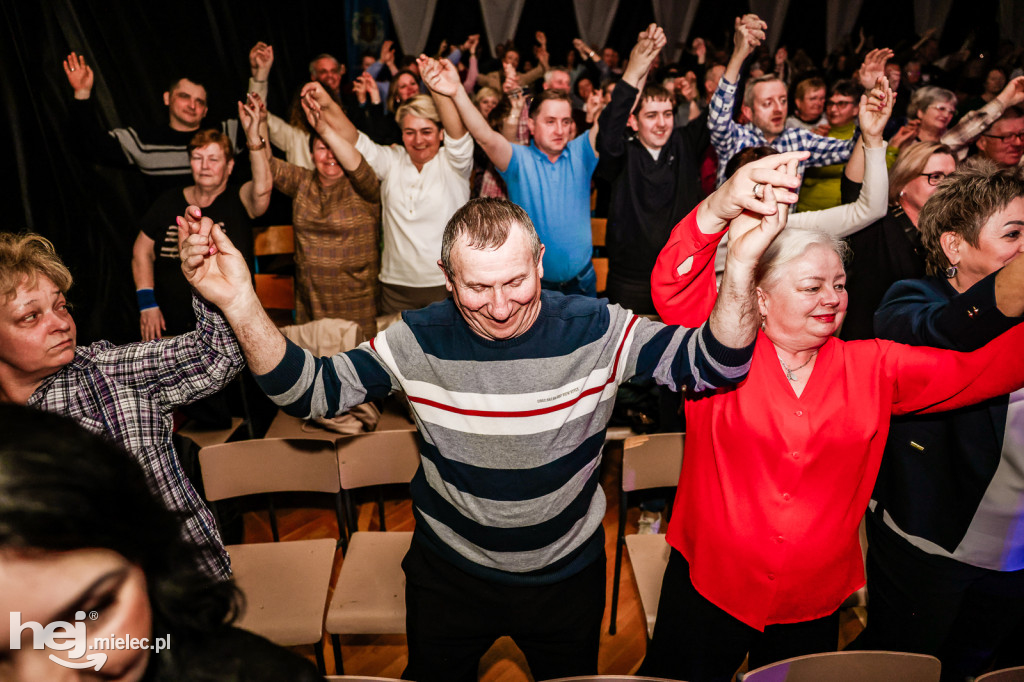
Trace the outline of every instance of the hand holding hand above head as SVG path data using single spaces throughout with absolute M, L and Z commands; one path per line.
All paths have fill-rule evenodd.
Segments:
M 755 14 L 748 14 L 735 20 L 734 43 L 734 54 L 747 58 L 766 38 L 767 24 Z
M 774 62 L 776 67 L 781 67 L 787 62 L 788 58 L 788 49 L 784 46 L 782 46 L 777 49 L 775 53 Z
M 310 92 L 306 92 L 300 99 L 301 105 L 311 128 L 322 136 L 329 126 L 324 116 L 320 105 Z
M 634 87 L 639 87 L 640 80 L 646 76 L 655 60 L 667 41 L 665 37 L 663 29 L 652 23 L 647 29 L 638 35 L 638 41 L 631 51 L 623 78 Z
M 465 42 L 462 47 L 463 51 L 474 55 L 479 44 L 479 34 L 470 34 Z
M 796 203 L 798 197 L 795 191 L 801 183 L 801 179 L 797 174 L 798 163 L 811 155 L 806 150 L 773 155 L 749 163 L 743 166 L 700 205 L 698 216 L 698 224 L 705 233 L 717 232 L 733 221 L 732 229 L 736 227 L 735 219 L 744 214 L 753 215 L 759 223 L 761 217 L 774 214 L 780 205 L 785 206 Z M 765 199 L 765 189 L 768 185 L 774 189 L 771 203 Z
M 857 72 L 857 79 L 865 90 L 869 90 L 873 88 L 877 82 L 879 77 L 884 77 L 884 69 L 886 62 L 894 56 L 894 52 L 888 48 L 881 48 L 872 50 L 866 55 L 863 63 Z
M 333 105 L 334 101 L 324 88 L 322 84 L 316 81 L 311 81 L 302 88 L 300 96 L 303 98 L 310 96 L 319 105 L 321 109 L 326 109 Z
M 882 141 L 882 133 L 891 116 L 895 96 L 884 75 L 878 77 L 874 86 L 871 90 L 861 96 L 859 106 L 859 125 L 866 145 L 873 147 L 881 146 Z
M 273 47 L 259 40 L 251 49 L 249 55 L 250 70 L 253 78 L 260 81 L 266 80 L 274 61 Z
M 585 112 L 586 110 L 588 120 L 593 120 L 597 118 L 603 110 L 605 105 L 601 90 L 598 89 L 593 91 L 587 98 L 585 105 Z
M 368 72 L 365 72 L 359 76 L 357 80 L 361 81 L 366 93 L 372 104 L 377 105 L 381 104 L 381 98 L 378 84 L 375 78 Z
M 796 201 L 796 194 L 785 187 L 794 189 L 799 186 L 800 179 L 797 173 L 799 161 L 807 158 L 807 152 L 792 152 L 772 156 L 749 163 L 737 171 L 730 180 L 736 179 L 737 183 L 734 189 L 747 194 L 743 197 L 733 197 L 744 206 L 743 212 L 731 221 L 728 248 L 728 262 L 736 263 L 746 267 L 753 268 L 778 234 L 786 227 L 790 205 Z M 752 182 L 755 188 L 746 193 Z M 746 201 L 747 197 L 753 199 L 753 203 Z M 754 194 L 759 194 L 763 198 L 759 199 Z
M 505 63 L 503 66 L 504 75 L 503 88 L 504 93 L 511 93 L 517 90 L 521 90 L 519 79 L 519 75 L 511 64 Z
M 63 68 L 69 83 L 74 90 L 75 99 L 88 99 L 94 84 L 94 74 L 92 70 L 86 62 L 84 56 L 79 56 L 75 52 L 71 52 L 63 63 Z
M 436 60 L 421 54 L 417 61 L 423 81 L 431 91 L 447 97 L 454 97 L 462 86 L 461 80 L 455 66 L 448 59 Z
M 535 34 L 535 39 L 538 44 L 543 47 L 546 47 L 547 43 L 547 39 L 545 34 L 541 31 L 537 31 Z
M 268 115 L 264 104 L 261 97 L 255 93 L 247 93 L 246 102 L 238 102 L 238 111 L 239 119 L 246 134 L 247 139 L 249 143 L 254 145 L 259 143 L 260 135 L 260 124 L 266 121 Z
M 200 295 L 226 313 L 232 306 L 244 305 L 248 296 L 255 296 L 251 283 L 250 273 L 244 258 L 220 227 L 208 217 L 202 215 L 201 210 L 195 206 L 189 206 L 184 216 L 178 218 L 178 242 L 183 274 Z

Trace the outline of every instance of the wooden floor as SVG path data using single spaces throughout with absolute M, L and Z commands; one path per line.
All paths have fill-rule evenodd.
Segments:
M 608 509 L 604 519 L 607 558 L 608 604 L 604 617 L 599 658 L 599 674 L 634 674 L 643 659 L 646 643 L 644 622 L 628 559 L 623 559 L 617 635 L 609 635 L 608 630 L 618 506 L 618 488 L 621 476 L 621 445 L 611 441 L 606 449 L 602 470 L 602 484 L 608 500 Z M 342 653 L 346 674 L 399 678 L 405 666 L 407 657 L 405 637 L 398 635 L 350 636 L 342 638 Z M 337 538 L 337 523 L 332 509 L 284 509 L 278 511 L 279 529 L 282 540 L 329 537 Z M 486 682 L 521 682 L 533 679 L 519 650 L 509 638 L 501 638 L 481 660 L 480 679 Z M 388 530 L 413 530 L 413 521 L 410 503 L 406 498 L 387 502 L 385 522 Z M 245 513 L 245 542 L 271 541 L 269 522 L 265 513 Z M 843 646 L 862 630 L 863 608 L 843 610 L 838 645 Z M 376 505 L 368 502 L 359 506 L 359 529 L 378 530 Z M 328 673 L 334 673 L 333 658 L 329 640 L 323 641 Z M 635 532 L 639 510 L 630 509 L 627 532 Z M 296 647 L 295 651 L 313 660 L 312 647 Z M 332 582 L 336 580 L 341 561 L 340 552 Z

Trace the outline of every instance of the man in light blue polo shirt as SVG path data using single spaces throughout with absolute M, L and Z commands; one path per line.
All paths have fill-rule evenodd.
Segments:
M 489 126 L 462 86 L 456 70 L 446 60 L 432 61 L 421 72 L 428 87 L 436 93 L 452 98 L 467 129 L 482 148 L 506 182 L 510 199 L 524 208 L 533 222 L 545 248 L 543 288 L 570 294 L 596 295 L 596 279 L 591 262 L 592 242 L 590 223 L 590 181 L 598 160 L 595 146 L 597 131 L 596 123 L 586 134 L 571 139 L 573 129 L 571 107 L 568 91 L 547 88 L 531 102 L 528 126 L 533 140 L 529 146 L 515 145 Z

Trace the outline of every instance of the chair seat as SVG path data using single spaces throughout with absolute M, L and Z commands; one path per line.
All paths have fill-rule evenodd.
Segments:
M 362 532 L 353 533 L 343 561 L 336 588 L 327 611 L 325 629 L 332 634 L 356 634 L 360 633 L 405 634 L 405 576 L 401 563 L 411 544 L 412 532 Z
M 225 429 L 208 429 L 197 427 L 193 421 L 189 421 L 177 431 L 178 435 L 189 438 L 200 448 L 225 443 L 239 427 L 242 423 L 244 419 L 237 417 L 231 417 L 231 426 Z
M 283 646 L 294 646 L 319 642 L 322 636 L 324 611 L 337 543 L 333 538 L 311 540 L 233 545 L 227 547 L 236 583 L 246 599 L 245 611 L 237 625 Z
M 665 569 L 667 565 L 671 549 L 664 534 L 630 534 L 625 537 L 626 546 L 646 620 L 648 638 L 652 637 L 657 615 L 657 610 Z

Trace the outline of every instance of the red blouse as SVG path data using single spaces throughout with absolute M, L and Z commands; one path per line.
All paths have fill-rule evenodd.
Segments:
M 879 339 L 846 343 L 831 337 L 821 349 L 803 392 L 798 398 L 783 371 L 771 340 L 759 333 L 749 375 L 737 387 L 692 396 L 685 402 L 688 428 L 682 471 L 667 541 L 690 561 L 692 584 L 705 597 L 741 621 L 760 630 L 769 624 L 805 621 L 830 614 L 865 581 L 857 530 L 876 480 L 892 414 L 946 411 L 1024 387 L 1024 325 L 1019 325 L 973 353 L 906 346 Z M 714 298 L 713 254 L 722 235 L 700 235 L 693 212 L 676 227 L 651 280 L 655 303 L 667 322 L 706 317 Z M 694 255 L 690 271 L 679 276 L 676 267 Z M 670 275 L 676 282 L 674 289 L 667 284 Z M 694 307 L 681 310 L 684 300 Z

